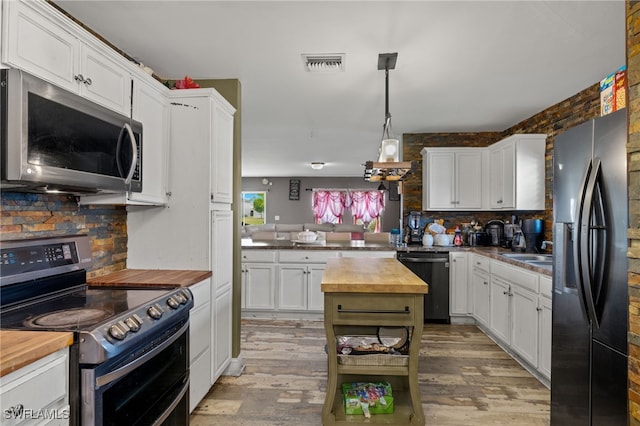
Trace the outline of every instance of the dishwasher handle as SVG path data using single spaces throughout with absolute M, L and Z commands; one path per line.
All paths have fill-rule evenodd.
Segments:
M 402 262 L 415 263 L 448 263 L 450 258 L 446 257 L 435 258 L 421 257 L 401 257 L 397 259 Z

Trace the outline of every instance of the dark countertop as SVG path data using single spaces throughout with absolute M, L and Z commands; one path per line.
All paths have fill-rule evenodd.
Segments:
M 352 240 L 349 242 L 329 242 L 299 243 L 288 240 L 262 241 L 253 241 L 250 239 L 242 239 L 242 249 L 275 250 L 288 250 L 292 249 L 301 250 L 350 250 L 373 251 L 420 252 L 455 252 L 459 251 L 476 253 L 538 273 L 550 276 L 552 275 L 552 271 L 548 269 L 531 265 L 523 262 L 504 257 L 502 254 L 507 253 L 512 253 L 511 249 L 506 249 L 501 247 L 467 246 L 433 246 L 427 247 L 420 245 L 410 245 L 402 247 L 396 247 L 395 245 L 380 243 L 365 243 L 364 240 Z

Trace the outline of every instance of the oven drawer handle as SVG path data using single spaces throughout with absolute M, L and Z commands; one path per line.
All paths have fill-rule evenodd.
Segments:
M 96 378 L 96 386 L 100 387 L 112 382 L 126 375 L 148 361 L 160 352 L 172 344 L 184 333 L 188 330 L 189 322 L 186 322 L 183 327 L 170 338 L 162 343 L 146 354 L 132 362 L 112 372 Z
M 349 309 L 343 309 L 341 303 L 337 307 L 337 311 L 340 313 L 355 313 L 359 314 L 363 313 L 370 314 L 410 314 L 410 310 L 409 306 L 405 306 L 404 310 L 371 310 Z
M 153 426 L 159 426 L 172 414 L 174 410 L 181 401 L 183 397 L 189 389 L 189 381 L 188 379 L 182 388 L 177 396 L 172 402 L 171 404 L 153 424 Z

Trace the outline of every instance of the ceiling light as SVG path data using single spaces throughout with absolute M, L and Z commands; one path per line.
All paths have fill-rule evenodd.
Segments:
M 315 170 L 319 170 L 323 169 L 323 168 L 325 164 L 324 162 L 311 162 L 311 168 Z
M 345 54 L 302 54 L 304 68 L 306 72 L 320 72 L 327 71 L 340 72 L 344 71 L 345 58 Z

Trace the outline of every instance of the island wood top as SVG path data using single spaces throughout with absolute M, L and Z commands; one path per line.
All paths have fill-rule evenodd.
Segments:
M 106 275 L 89 279 L 87 281 L 88 285 L 94 287 L 100 286 L 131 287 L 135 288 L 144 287 L 188 287 L 204 280 L 212 276 L 212 271 L 184 270 L 158 270 L 136 269 L 126 269 Z
M 0 376 L 3 376 L 46 356 L 73 344 L 73 334 L 69 332 L 27 331 L 0 330 Z
M 413 294 L 428 293 L 428 284 L 421 279 L 399 261 L 389 258 L 330 258 L 327 262 L 321 283 L 321 292 L 352 293 L 409 293 Z

